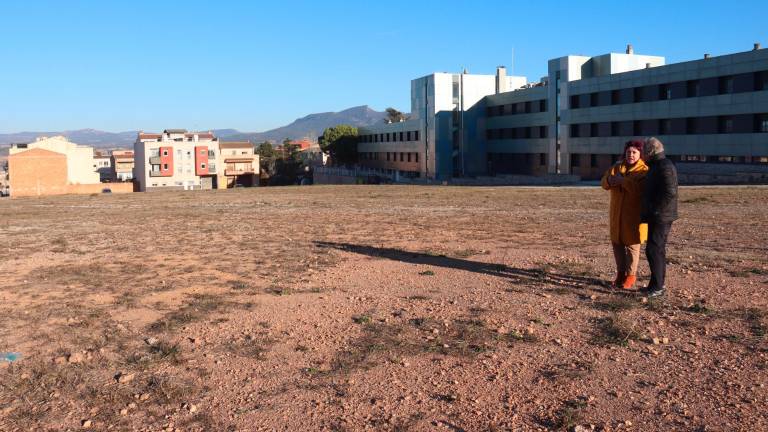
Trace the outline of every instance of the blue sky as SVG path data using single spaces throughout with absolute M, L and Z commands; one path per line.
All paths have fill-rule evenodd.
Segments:
M 632 2 L 598 1 L 563 2 L 523 1 L 293 1 L 261 2 L 220 0 L 216 1 L 33 1 L 1 0 L 0 5 L 0 132 L 71 130 L 89 127 L 109 131 L 154 130 L 175 127 L 191 129 L 236 128 L 245 131 L 261 131 L 281 126 L 310 113 L 340 110 L 365 103 L 378 111 L 390 106 L 409 111 L 409 80 L 435 71 L 458 72 L 464 66 L 472 73 L 494 73 L 496 65 L 511 65 L 514 50 L 514 73 L 535 81 L 546 72 L 546 60 L 570 54 L 594 55 L 622 51 L 627 43 L 633 43 L 636 53 L 665 56 L 669 63 L 700 58 L 705 52 L 716 55 L 749 50 L 756 41 L 768 47 L 768 1 L 654 1 Z

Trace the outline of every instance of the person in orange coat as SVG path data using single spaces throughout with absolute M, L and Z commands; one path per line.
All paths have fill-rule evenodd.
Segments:
M 638 140 L 633 140 L 625 143 L 623 158 L 609 169 L 602 178 L 601 183 L 603 189 L 610 191 L 610 234 L 617 270 L 617 275 L 611 287 L 619 287 L 630 291 L 635 285 L 641 245 L 647 240 L 647 225 L 640 222 L 641 202 L 643 183 L 648 168 L 641 158 L 643 142 Z

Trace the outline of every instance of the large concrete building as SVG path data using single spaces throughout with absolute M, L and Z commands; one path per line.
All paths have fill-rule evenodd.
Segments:
M 255 185 L 255 179 L 259 172 L 259 159 L 250 143 L 222 143 L 210 132 L 189 132 L 183 129 L 166 129 L 162 134 L 140 132 L 134 145 L 134 180 L 139 191 L 221 189 L 238 185 Z
M 417 121 L 361 129 L 361 142 L 358 147 L 359 159 L 364 167 L 386 170 L 419 170 L 411 175 L 440 179 L 464 176 L 512 174 L 542 175 L 547 174 L 575 174 L 584 179 L 596 179 L 619 157 L 625 141 L 635 137 L 658 136 L 666 145 L 668 154 L 677 164 L 682 178 L 689 182 L 705 181 L 768 182 L 768 51 L 756 45 L 750 51 L 667 65 L 663 57 L 635 54 L 630 45 L 624 53 L 612 53 L 594 57 L 568 56 L 548 61 L 548 75 L 535 84 L 510 85 L 509 92 L 499 86 L 476 100 L 467 97 L 465 103 L 451 119 L 440 115 L 446 110 L 426 111 L 427 122 L 414 110 Z M 421 93 L 413 91 L 425 80 L 421 78 L 412 82 L 412 106 L 424 107 L 417 102 Z M 405 147 L 387 137 L 399 137 L 401 129 L 411 131 Z M 394 152 L 397 163 L 410 159 L 419 165 L 399 165 L 385 164 Z M 446 146 L 439 145 L 452 135 L 452 158 L 445 159 Z M 498 68 L 496 81 L 505 79 L 504 68 Z M 425 95 L 431 95 L 428 84 Z

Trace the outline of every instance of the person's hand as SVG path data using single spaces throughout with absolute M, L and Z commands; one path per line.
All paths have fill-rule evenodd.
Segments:
M 612 186 L 621 186 L 623 183 L 624 179 L 623 177 L 618 175 L 613 175 L 615 176 L 611 176 L 611 178 L 609 182 Z

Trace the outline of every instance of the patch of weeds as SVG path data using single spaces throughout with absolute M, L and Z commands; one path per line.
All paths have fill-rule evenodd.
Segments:
M 293 290 L 291 288 L 275 287 L 270 287 L 265 290 L 265 292 L 273 295 L 280 296 L 284 296 L 293 294 Z
M 760 268 L 748 268 L 746 269 L 732 270 L 728 270 L 728 273 L 733 277 L 741 277 L 745 278 L 754 275 L 768 275 L 768 270 Z
M 766 333 L 766 324 L 763 323 L 763 320 L 766 316 L 766 312 L 757 308 L 749 308 L 744 311 L 743 317 L 745 321 L 746 321 L 753 336 L 760 338 L 765 337 Z
M 251 288 L 251 287 L 250 283 L 245 281 L 239 280 L 235 280 L 229 282 L 230 287 L 234 290 L 246 290 Z
M 534 333 L 529 332 L 521 333 L 515 330 L 513 330 L 507 334 L 507 338 L 513 341 L 519 341 L 531 343 L 535 343 L 539 341 L 539 337 Z
M 569 431 L 573 429 L 578 425 L 584 422 L 584 415 L 583 411 L 587 406 L 586 402 L 580 399 L 566 401 L 562 407 L 557 412 L 552 420 L 550 427 L 559 431 Z
M 433 257 L 446 257 L 446 255 L 444 253 L 430 249 L 426 249 L 421 252 L 422 254 Z
M 604 301 L 593 303 L 593 307 L 597 309 L 612 312 L 619 312 L 634 309 L 641 304 L 634 299 L 628 296 L 613 296 Z
M 593 371 L 593 364 L 578 359 L 570 363 L 567 363 L 552 365 L 541 370 L 540 373 L 544 378 L 554 381 L 560 379 L 570 379 L 568 380 L 582 378 Z
M 126 292 L 115 298 L 114 303 L 115 305 L 122 306 L 126 308 L 135 308 L 137 305 L 137 299 L 134 293 Z
M 426 276 L 434 276 L 435 274 L 434 272 L 430 270 L 426 270 L 426 271 L 419 272 L 419 275 Z
M 166 315 L 149 326 L 149 330 L 154 332 L 171 331 L 192 322 L 201 320 L 211 313 L 216 312 L 230 303 L 217 296 L 206 294 L 195 294 L 190 302 L 183 307 Z
M 51 243 L 54 247 L 53 252 L 65 252 L 67 248 L 68 244 L 66 238 L 62 237 L 57 237 L 51 241 Z
M 649 298 L 645 304 L 645 308 L 649 311 L 657 313 L 663 313 L 668 310 L 669 307 L 664 298 Z
M 411 296 L 406 296 L 405 299 L 410 300 L 422 301 L 431 299 L 430 298 L 430 297 L 423 295 L 415 295 Z
M 293 349 L 297 352 L 307 352 L 311 349 L 305 345 L 299 344 Z
M 460 250 L 454 251 L 452 255 L 455 257 L 462 258 L 466 258 L 477 255 L 488 254 L 488 251 L 482 250 L 467 249 L 464 249 Z
M 707 197 L 693 197 L 695 198 L 690 198 L 682 200 L 679 202 L 686 204 L 704 203 L 709 202 L 714 202 L 713 200 Z
M 356 324 L 367 324 L 371 322 L 373 318 L 369 315 L 364 314 L 362 315 L 353 316 L 352 319 Z
M 623 346 L 627 346 L 629 340 L 639 340 L 639 332 L 635 329 L 635 325 L 622 318 L 617 313 L 610 316 L 593 320 L 595 327 L 595 332 L 591 340 L 592 343 L 598 345 L 609 345 L 613 344 Z
M 265 335 L 254 335 L 248 334 L 244 338 L 231 341 L 226 347 L 229 352 L 239 356 L 263 360 L 270 347 L 275 343 L 275 340 Z
M 706 306 L 704 300 L 700 301 L 697 301 L 685 308 L 686 311 L 699 314 L 708 315 L 714 312 L 710 308 Z

